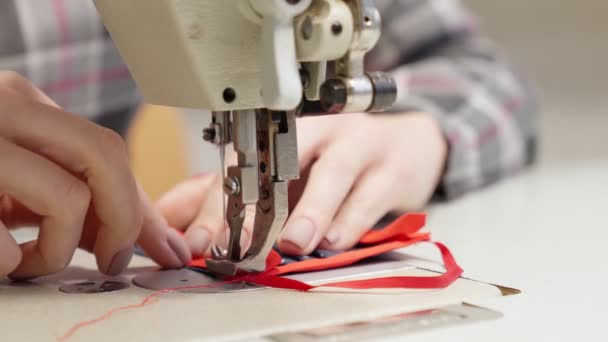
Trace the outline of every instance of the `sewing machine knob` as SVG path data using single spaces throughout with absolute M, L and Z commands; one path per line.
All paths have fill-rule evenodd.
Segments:
M 397 98 L 397 87 L 395 79 L 390 74 L 381 72 L 375 72 L 371 73 L 368 73 L 368 78 L 372 81 L 374 92 L 372 104 L 370 108 L 366 111 L 375 113 L 380 112 L 384 112 L 390 109 L 394 104 Z
M 376 112 L 382 112 L 388 110 L 395 102 L 397 95 L 397 88 L 395 80 L 390 74 L 378 72 L 368 74 L 364 77 L 354 78 L 337 78 L 327 80 L 322 86 L 320 92 L 320 103 L 322 108 L 329 113 Z

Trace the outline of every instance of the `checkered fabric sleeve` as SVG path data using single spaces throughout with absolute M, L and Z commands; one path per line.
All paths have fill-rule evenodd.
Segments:
M 434 116 L 442 128 L 449 147 L 449 155 L 444 175 L 437 193 L 439 198 L 453 198 L 472 190 L 489 184 L 520 170 L 534 160 L 536 140 L 536 133 L 534 121 L 535 105 L 529 87 L 515 73 L 512 68 L 495 46 L 479 33 L 474 19 L 457 0 L 375 0 L 383 15 L 383 34 L 379 44 L 369 57 L 368 63 L 372 69 L 393 70 L 398 84 L 398 100 L 393 110 L 398 112 L 421 111 Z
M 20 73 L 40 88 L 62 107 L 69 111 L 84 116 L 124 134 L 130 116 L 140 100 L 135 85 L 99 18 L 91 0 L 1 0 L 0 5 L 0 70 L 12 70 Z

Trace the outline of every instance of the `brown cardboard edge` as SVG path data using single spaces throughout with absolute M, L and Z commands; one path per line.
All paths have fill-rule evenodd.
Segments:
M 503 296 L 509 296 L 521 294 L 522 292 L 521 290 L 513 288 L 503 286 L 494 284 L 489 284 L 498 288 L 501 292 Z
M 523 292 L 521 290 L 513 288 L 495 284 L 465 277 L 461 277 L 459 278 L 464 279 L 475 282 L 490 285 L 496 287 L 501 292 L 501 296 L 510 296 L 520 294 Z M 415 268 L 434 273 L 441 274 L 443 273 L 435 270 L 434 270 L 418 267 Z
M 496 287 L 500 291 L 502 296 L 511 296 L 519 294 L 523 293 L 522 292 L 521 290 L 513 288 L 495 284 L 478 280 L 464 277 L 460 277 L 463 279 L 469 280 L 475 282 L 490 285 Z

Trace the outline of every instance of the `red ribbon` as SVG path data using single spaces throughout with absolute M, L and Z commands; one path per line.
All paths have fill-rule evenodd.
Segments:
M 320 287 L 331 287 L 357 289 L 393 288 L 430 289 L 445 288 L 458 279 L 463 272 L 446 246 L 438 242 L 430 241 L 430 234 L 421 232 L 426 220 L 426 214 L 407 214 L 398 219 L 384 229 L 368 232 L 359 242 L 363 247 L 326 258 L 310 259 L 281 266 L 282 257 L 276 252 L 272 251 L 267 260 L 267 270 L 261 273 L 244 275 L 228 279 L 232 281 L 244 281 L 254 284 L 276 288 L 304 291 L 308 291 Z M 404 248 L 423 241 L 432 242 L 440 250 L 446 272 L 437 276 L 425 276 L 421 277 L 413 276 L 387 277 L 331 283 L 314 286 L 298 281 L 281 277 L 281 275 L 325 270 L 348 266 L 368 258 L 399 249 Z M 199 259 L 192 262 L 191 267 L 206 268 L 205 259 Z

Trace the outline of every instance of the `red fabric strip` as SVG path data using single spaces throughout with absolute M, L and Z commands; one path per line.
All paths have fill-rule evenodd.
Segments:
M 346 252 L 324 259 L 312 259 L 277 267 L 269 272 L 272 274 L 278 275 L 326 270 L 336 268 L 348 266 L 368 258 L 399 249 L 407 247 L 419 242 L 429 240 L 429 234 L 422 233 L 404 241 L 397 240 L 374 246 L 368 247 Z
M 426 214 L 420 213 L 413 213 L 411 214 L 403 215 L 385 228 L 378 230 L 371 230 L 362 237 L 360 241 L 361 244 L 378 244 L 380 243 L 394 240 L 398 238 L 403 238 L 408 239 L 413 235 L 421 230 L 426 225 Z
M 293 280 L 286 279 L 279 276 L 288 274 L 327 270 L 351 265 L 365 259 L 409 246 L 422 241 L 430 241 L 430 234 L 419 232 L 426 222 L 426 214 L 409 214 L 399 218 L 385 229 L 369 232 L 360 240 L 360 244 L 370 246 L 357 249 L 326 258 L 312 259 L 281 266 L 281 257 L 275 250 L 268 256 L 266 272 L 246 276 L 246 281 L 255 284 L 277 288 L 304 291 L 308 291 L 320 287 L 332 287 L 358 289 L 393 288 L 430 289 L 447 287 L 461 276 L 462 270 L 447 247 L 439 242 L 432 242 L 440 251 L 446 272 L 438 276 L 414 277 L 416 276 L 390 277 L 331 283 L 315 286 Z M 200 260 L 195 264 L 202 265 Z
M 308 291 L 318 287 L 317 286 L 313 286 L 303 282 L 269 274 L 266 272 L 264 272 L 259 274 L 251 275 L 245 278 L 245 281 L 256 285 L 265 286 L 274 288 L 291 290 L 304 291 Z
M 424 277 L 407 276 L 397 277 L 387 277 L 371 279 L 350 281 L 330 283 L 322 286 L 356 289 L 393 288 L 424 289 L 431 289 L 446 288 L 459 278 L 463 272 L 462 268 L 456 263 L 452 254 L 446 246 L 437 242 L 433 242 L 440 250 L 446 270 L 446 272 L 438 276 Z
M 258 274 L 253 274 L 245 278 L 246 281 L 254 284 L 283 289 L 306 291 L 321 287 L 330 287 L 356 289 L 380 289 L 397 288 L 420 289 L 431 289 L 444 288 L 449 286 L 461 276 L 463 272 L 462 268 L 458 265 L 449 249 L 444 245 L 438 242 L 431 242 L 439 248 L 445 266 L 446 272 L 438 276 L 413 276 L 387 277 L 339 282 L 330 283 L 314 286 L 301 282 L 284 278 L 279 276 L 272 270 Z
M 320 259 L 311 259 L 299 262 L 281 266 L 281 258 L 279 254 L 274 251 L 269 255 L 267 265 L 270 274 L 277 275 L 296 273 L 317 271 L 348 266 L 368 258 L 382 254 L 391 251 L 407 247 L 422 241 L 426 241 L 430 239 L 430 234 L 418 232 L 424 227 L 427 215 L 418 213 L 404 215 L 385 228 L 377 231 L 371 231 L 364 235 L 360 242 L 363 245 L 372 245 L 369 246 L 345 252 L 331 257 Z M 204 258 L 191 261 L 190 267 L 206 268 L 206 263 Z

